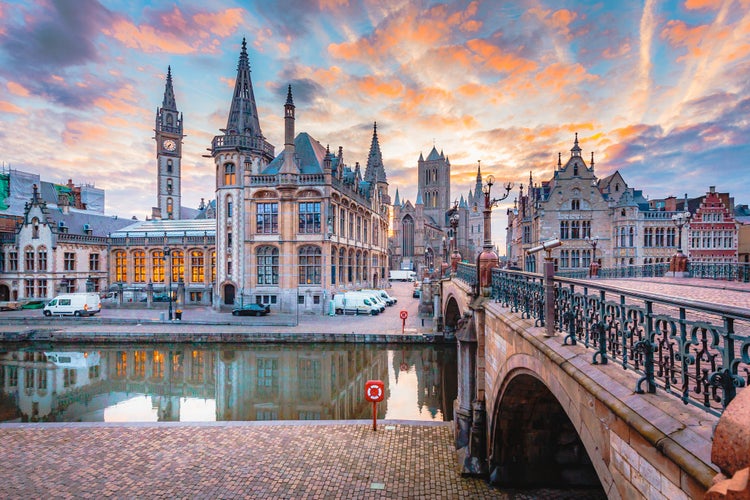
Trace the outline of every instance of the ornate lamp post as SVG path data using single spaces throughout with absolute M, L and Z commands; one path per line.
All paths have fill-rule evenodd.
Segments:
M 674 276 L 676 276 L 678 272 L 683 273 L 686 271 L 688 260 L 686 255 L 682 251 L 682 231 L 684 226 L 689 223 L 691 216 L 690 211 L 685 211 L 672 216 L 672 221 L 677 228 L 678 234 L 678 246 L 677 251 L 670 261 L 670 271 L 672 271 Z
M 171 260 L 170 258 L 171 254 L 171 250 L 169 247 L 165 246 L 163 250 L 165 264 L 165 268 L 168 268 L 168 272 L 167 276 L 168 280 L 168 317 L 170 321 L 173 319 L 172 302 L 172 292 L 171 288 L 172 284 L 172 275 Z
M 598 276 L 599 266 L 598 262 L 596 258 L 596 250 L 599 240 L 598 236 L 592 238 L 590 237 L 585 240 L 591 245 L 592 249 L 592 260 L 590 264 L 589 271 L 589 278 Z
M 458 250 L 457 237 L 457 229 L 460 222 L 460 216 L 458 210 L 458 202 L 455 202 L 449 217 L 449 223 L 451 227 L 452 238 L 450 243 L 452 248 L 450 262 L 451 272 L 456 274 L 458 263 L 461 261 L 462 257 Z
M 491 212 L 493 207 L 508 197 L 513 185 L 510 181 L 504 185 L 505 192 L 498 198 L 492 198 L 491 193 L 492 187 L 495 183 L 494 176 L 489 175 L 482 189 L 485 200 L 485 204 L 483 212 L 484 220 L 484 235 L 483 252 L 479 255 L 478 262 L 478 284 L 483 295 L 489 296 L 491 285 L 491 269 L 499 266 L 499 259 L 493 248 L 491 233 Z

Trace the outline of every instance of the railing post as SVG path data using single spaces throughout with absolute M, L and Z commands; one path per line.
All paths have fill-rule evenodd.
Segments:
M 548 256 L 545 257 L 544 266 L 544 275 L 545 313 L 545 326 L 546 328 L 545 337 L 551 337 L 555 335 L 555 331 L 554 310 L 555 306 L 554 291 L 554 262 L 548 252 Z

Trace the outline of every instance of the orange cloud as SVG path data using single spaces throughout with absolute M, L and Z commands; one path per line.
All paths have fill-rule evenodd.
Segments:
M 607 47 L 603 50 L 601 55 L 605 59 L 615 59 L 623 57 L 629 53 L 631 49 L 630 43 L 626 42 L 618 47 Z
M 72 146 L 77 145 L 81 142 L 95 142 L 96 140 L 105 138 L 108 132 L 107 128 L 98 125 L 94 125 L 89 123 L 76 121 L 71 121 L 66 123 L 62 136 L 63 142 L 67 145 Z
M 402 83 L 398 80 L 384 81 L 378 79 L 372 76 L 367 76 L 355 83 L 359 91 L 369 97 L 380 97 L 395 98 L 399 96 L 403 93 L 404 87 Z
M 580 63 L 571 64 L 555 63 L 550 65 L 536 75 L 535 80 L 542 86 L 548 89 L 552 89 L 559 92 L 569 86 L 576 86 L 584 82 L 596 81 L 599 77 L 588 73 Z
M 4 112 L 18 114 L 26 114 L 25 110 L 9 102 L 5 101 L 0 101 L 0 112 Z
M 684 5 L 686 9 L 692 10 L 701 9 L 717 9 L 720 5 L 714 0 L 686 0 Z
M 528 9 L 528 14 L 536 17 L 545 25 L 559 34 L 567 38 L 571 37 L 570 27 L 571 23 L 577 19 L 578 15 L 576 12 L 565 9 L 554 11 L 537 8 Z
M 23 97 L 26 97 L 30 95 L 30 92 L 22 85 L 12 81 L 9 81 L 7 84 L 8 91 L 12 94 Z
M 226 37 L 231 36 L 242 23 L 244 10 L 240 8 L 236 8 L 214 13 L 200 13 L 193 16 L 196 25 L 203 28 L 212 33 L 220 37 Z
M 695 56 L 699 56 L 703 54 L 701 46 L 705 36 L 708 32 L 709 28 L 707 25 L 703 25 L 694 27 L 689 27 L 685 22 L 671 19 L 661 33 L 661 37 L 665 39 L 675 47 L 685 47 L 690 55 Z M 712 37 L 720 38 L 726 34 L 713 32 Z M 678 61 L 684 59 L 679 57 Z
M 137 97 L 136 97 L 132 86 L 128 85 L 115 91 L 108 93 L 107 97 L 101 97 L 94 100 L 94 105 L 110 113 L 116 113 L 135 114 L 139 110 Z
M 499 73 L 513 73 L 517 72 L 524 73 L 535 70 L 537 66 L 535 62 L 501 50 L 500 48 L 482 39 L 473 39 L 468 41 L 466 45 L 473 53 L 473 58 L 475 62 L 489 70 Z
M 345 6 L 349 4 L 349 0 L 319 0 L 319 8 L 322 10 L 333 10 Z

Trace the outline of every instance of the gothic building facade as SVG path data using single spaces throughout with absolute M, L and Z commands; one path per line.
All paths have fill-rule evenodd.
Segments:
M 418 188 L 416 202 L 402 201 L 397 189 L 393 207 L 392 235 L 390 243 L 391 269 L 408 269 L 416 271 L 420 277 L 441 272 L 441 264 L 447 263 L 454 243 L 464 260 L 473 262 L 482 250 L 484 221 L 483 216 L 484 196 L 482 192 L 481 169 L 478 165 L 475 189 L 456 200 L 451 199 L 451 167 L 449 158 L 433 147 L 425 160 L 421 153 L 418 162 Z M 456 213 L 458 224 L 454 231 L 450 223 L 450 215 Z
M 388 214 L 390 199 L 376 126 L 373 131 L 372 142 L 364 176 L 358 162 L 352 167 L 346 164 L 341 146 L 335 154 L 306 132 L 295 133 L 296 111 L 290 86 L 284 106 L 284 149 L 279 155 L 262 134 L 252 85 L 246 44 L 243 39 L 232 101 L 225 129 L 212 140 L 211 153 L 216 171 L 216 307 L 248 302 L 269 304 L 274 311 L 290 312 L 326 313 L 326 305 L 336 291 L 357 287 L 376 287 L 386 281 Z

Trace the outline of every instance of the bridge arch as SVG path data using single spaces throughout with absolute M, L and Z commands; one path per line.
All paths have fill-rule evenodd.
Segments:
M 458 321 L 461 317 L 461 313 L 459 305 L 455 297 L 449 296 L 445 302 L 445 306 L 443 314 L 444 322 L 444 328 L 446 332 L 456 332 Z
M 490 480 L 494 485 L 508 487 L 601 488 L 604 494 L 613 480 L 609 469 L 602 456 L 602 451 L 589 431 L 585 429 L 580 416 L 570 415 L 576 404 L 569 396 L 557 376 L 545 377 L 550 371 L 544 368 L 539 360 L 526 354 L 517 354 L 510 357 L 499 374 L 494 387 L 498 387 L 490 419 L 490 451 L 489 456 Z

